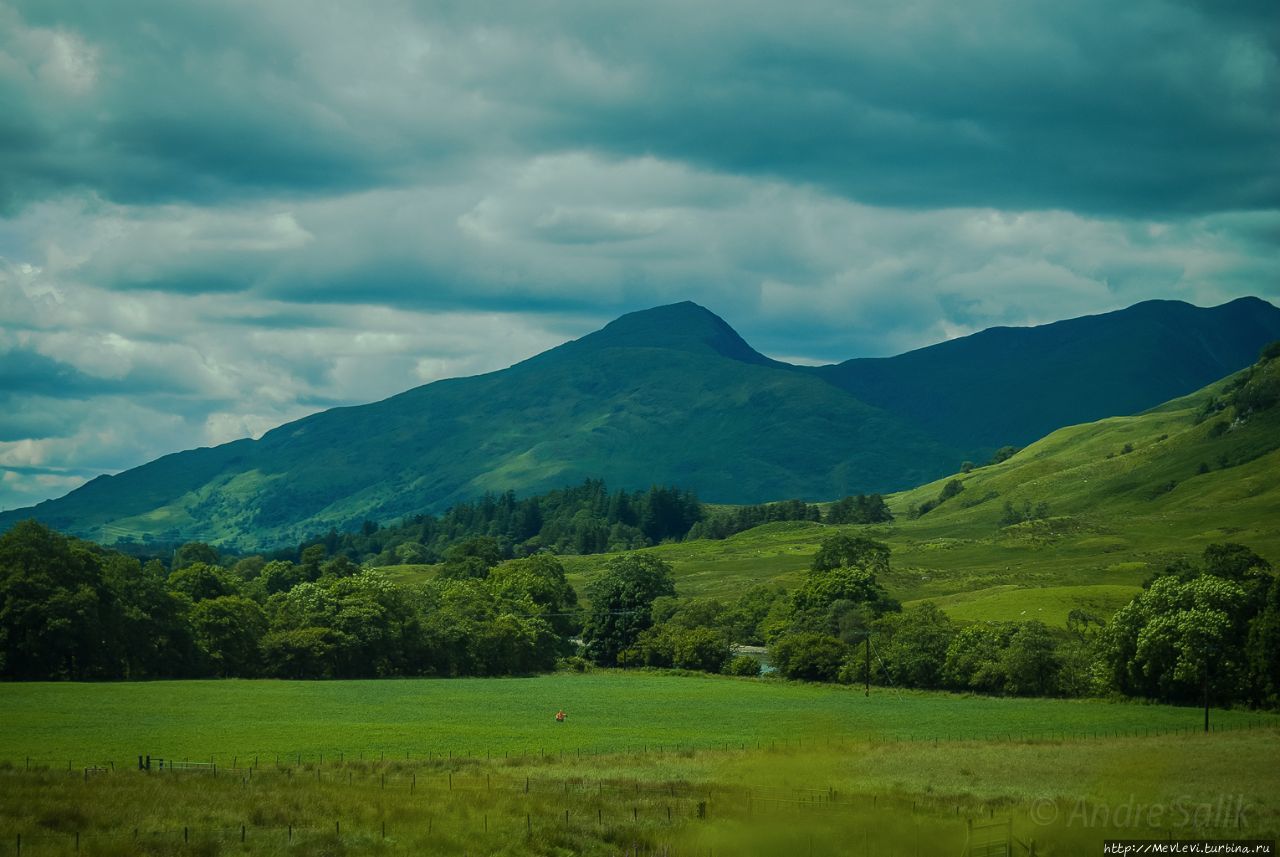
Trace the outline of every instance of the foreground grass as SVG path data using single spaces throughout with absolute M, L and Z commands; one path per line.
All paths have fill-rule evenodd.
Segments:
M 14 853 L 21 835 L 24 855 L 86 854 L 709 854 L 959 854 L 970 820 L 1037 846 L 1038 855 L 1097 853 L 1106 837 L 1276 836 L 1280 821 L 1280 718 L 1215 711 L 1222 732 L 1199 733 L 1197 710 L 1094 702 L 975 698 L 879 690 L 868 699 L 855 689 L 745 680 L 606 673 L 525 679 L 305 683 L 265 682 L 0 685 L 0 854 Z M 216 762 L 217 768 L 137 771 L 137 754 Z M 556 725 L 550 716 L 559 704 L 571 712 L 568 724 Z
M 921 742 L 814 748 L 607 756 L 583 760 L 347 763 L 198 772 L 73 774 L 0 768 L 0 850 L 23 838 L 23 854 L 67 854 L 77 847 L 89 854 L 468 854 L 616 854 L 620 853 L 749 854 L 960 854 L 969 823 L 993 824 L 1046 855 L 1100 854 L 1103 838 L 1275 837 L 1280 821 L 1276 731 L 1178 737 L 1116 738 L 1069 742 L 963 742 L 947 746 Z

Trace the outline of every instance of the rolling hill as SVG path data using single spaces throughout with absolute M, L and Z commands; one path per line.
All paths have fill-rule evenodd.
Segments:
M 31 515 L 58 529 L 109 543 L 122 538 L 195 539 L 245 547 L 289 543 L 319 531 L 437 509 L 491 490 L 538 491 L 597 476 L 628 489 L 662 482 L 694 489 L 707 501 L 756 502 L 788 496 L 827 499 L 854 492 L 899 490 L 952 471 L 966 458 L 980 459 L 1001 443 L 1018 441 L 1044 421 L 1059 425 L 1141 410 L 1248 364 L 1264 342 L 1280 337 L 1280 310 L 1258 299 L 1242 299 L 1211 310 L 1173 302 L 1150 302 L 1120 312 L 1034 328 L 990 331 L 882 361 L 858 361 L 816 369 L 777 362 L 753 350 L 723 319 L 689 302 L 628 314 L 597 331 L 496 373 L 429 384 L 373 404 L 329 410 L 277 428 L 260 438 L 174 454 L 117 475 L 99 477 L 62 498 L 0 515 L 0 528 Z
M 1280 359 L 1275 358 L 1138 415 L 1115 417 L 1058 429 L 1002 463 L 951 475 L 887 498 L 897 520 L 887 525 L 833 527 L 804 521 L 769 524 L 719 541 L 694 541 L 649 548 L 674 566 L 679 594 L 733 599 L 750 585 L 770 582 L 790 587 L 800 581 L 822 539 L 840 530 L 865 533 L 892 546 L 892 570 L 886 581 L 891 594 L 909 604 L 928 598 L 959 620 L 1037 618 L 1060 625 L 1073 607 L 1106 616 L 1133 597 L 1142 581 L 1178 558 L 1195 558 L 1211 543 L 1240 542 L 1280 566 Z M 563 558 L 579 586 L 610 558 L 606 555 Z M 925 514 L 912 518 L 909 511 L 937 498 L 952 479 L 961 482 L 963 490 Z M 1006 503 L 1017 513 L 1030 509 L 1033 519 L 1009 524 Z

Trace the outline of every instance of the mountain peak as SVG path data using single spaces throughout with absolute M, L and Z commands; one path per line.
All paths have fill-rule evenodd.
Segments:
M 756 364 L 772 364 L 776 362 L 756 351 L 724 320 L 709 310 L 691 301 L 684 301 L 625 314 L 573 344 L 579 347 L 603 348 L 614 347 L 648 347 L 704 353 L 708 351 L 730 359 Z

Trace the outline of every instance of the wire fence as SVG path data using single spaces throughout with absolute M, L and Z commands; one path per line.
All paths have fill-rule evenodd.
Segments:
M 138 829 L 119 831 L 17 833 L 0 843 L 0 855 L 27 857 L 51 854 L 63 855 L 100 850 L 105 844 L 128 853 L 172 853 L 176 851 L 202 851 L 201 845 L 237 845 L 245 849 L 272 850 L 319 845 L 340 845 L 343 851 L 379 843 L 431 848 L 431 843 L 464 842 L 477 845 L 556 835 L 588 824 L 601 828 L 620 824 L 631 818 L 617 815 L 577 818 L 570 809 L 562 813 L 527 814 L 520 818 L 502 817 L 502 824 L 483 815 L 479 821 L 462 823 L 445 817 L 428 819 L 424 827 L 406 829 L 383 823 L 373 826 L 344 824 L 340 819 L 327 826 L 261 826 L 244 824 L 228 827 L 189 825 L 159 829 Z M 671 842 L 656 844 L 648 838 L 630 842 L 619 852 L 631 855 L 678 855 Z
M 930 816 L 935 826 L 941 818 L 957 836 L 974 817 L 994 818 L 997 807 L 888 795 L 845 794 L 831 787 L 779 787 L 524 776 L 460 775 L 447 771 L 444 777 L 388 776 L 385 771 L 366 776 L 315 769 L 316 782 L 360 789 L 397 789 L 421 796 L 420 813 L 392 820 L 334 818 L 325 823 L 218 825 L 194 823 L 170 826 L 116 830 L 35 830 L 0 833 L 0 857 L 69 854 L 115 848 L 114 853 L 196 853 L 238 844 L 249 851 L 327 845 L 353 850 L 382 843 L 425 853 L 459 843 L 474 847 L 517 840 L 580 834 L 593 835 L 617 846 L 617 854 L 674 856 L 702 854 L 678 836 L 682 827 L 711 819 L 783 819 L 796 832 L 807 830 L 805 819 L 817 815 L 858 817 L 869 830 L 884 816 Z M 152 782 L 190 783 L 214 775 L 212 769 L 174 766 L 148 772 L 122 771 L 104 776 L 146 778 Z M 241 771 L 241 783 L 248 787 L 256 777 L 273 785 L 303 777 L 292 768 Z M 12 770 L 10 776 L 56 777 L 60 771 L 37 770 L 28 774 Z M 488 793 L 499 800 L 477 800 L 479 793 Z
M 997 801 L 844 792 L 817 784 L 787 787 L 564 775 L 577 761 L 599 756 L 763 752 L 787 753 L 808 747 L 838 753 L 893 744 L 961 742 L 1052 742 L 1200 735 L 1200 728 L 1134 727 L 1124 729 L 942 735 L 901 734 L 743 741 L 708 741 L 587 748 L 493 752 L 350 750 L 280 753 L 217 753 L 199 757 L 145 754 L 126 760 L 100 758 L 61 760 L 35 756 L 0 764 L 0 774 L 30 783 L 100 783 L 102 787 L 144 782 L 198 785 L 202 780 L 216 780 L 222 789 L 278 788 L 294 784 L 350 791 L 353 799 L 381 794 L 414 804 L 419 814 L 414 821 L 334 818 L 325 825 L 303 817 L 304 824 L 183 825 L 159 828 L 109 829 L 0 829 L 0 856 L 101 853 L 165 853 L 208 846 L 215 851 L 238 843 L 250 850 L 335 845 L 350 848 L 379 845 L 430 851 L 432 843 L 508 841 L 517 836 L 541 837 L 584 832 L 608 838 L 623 853 L 676 855 L 676 829 L 709 818 L 784 819 L 788 823 L 818 816 L 928 818 L 931 824 L 949 823 L 958 832 L 976 819 L 992 821 L 1009 807 Z M 1215 726 L 1212 733 L 1278 729 L 1276 721 L 1258 717 Z
M 152 766 L 168 769 L 202 770 L 218 776 L 241 770 L 341 768 L 359 766 L 460 768 L 497 762 L 512 765 L 565 763 L 611 756 L 655 756 L 758 751 L 779 752 L 810 748 L 841 752 L 860 748 L 900 744 L 1015 743 L 1061 743 L 1078 741 L 1203 735 L 1203 725 L 1154 726 L 1008 731 L 885 732 L 838 736 L 758 738 L 754 740 L 707 740 L 664 743 L 626 743 L 592 746 L 556 747 L 435 749 L 413 748 L 390 750 L 385 748 L 270 751 L 257 750 L 216 752 L 206 755 L 152 756 Z M 116 759 L 105 755 L 60 757 L 46 752 L 1 760 L 0 766 L 83 772 L 85 776 L 146 765 L 147 755 Z M 1259 730 L 1280 730 L 1280 719 L 1259 717 L 1210 726 L 1209 734 Z

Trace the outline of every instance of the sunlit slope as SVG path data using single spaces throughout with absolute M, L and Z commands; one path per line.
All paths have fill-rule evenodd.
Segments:
M 934 598 L 959 620 L 1037 618 L 1056 624 L 1075 606 L 1103 614 L 1124 603 L 1146 577 L 1179 556 L 1197 556 L 1209 543 L 1231 541 L 1246 544 L 1280 566 L 1280 405 L 1242 417 L 1233 406 L 1204 417 L 1206 402 L 1225 400 L 1240 374 L 1140 415 L 1108 419 L 1058 430 L 1003 463 L 948 477 L 888 498 L 897 520 L 884 526 L 835 528 L 809 523 L 770 524 L 724 540 L 670 544 L 651 549 L 674 565 L 680 593 L 732 599 L 747 586 L 768 581 L 793 586 L 803 574 L 821 539 L 837 529 L 864 532 L 893 546 L 893 569 L 887 581 L 893 594 L 904 601 Z M 1047 503 L 1047 518 L 1003 526 L 1006 502 L 1019 509 Z M 938 497 L 949 480 L 959 479 L 964 490 L 923 516 L 911 520 L 908 511 Z M 565 558 L 579 582 L 589 578 L 605 557 Z M 1251 383 L 1280 385 L 1280 359 L 1259 366 Z

